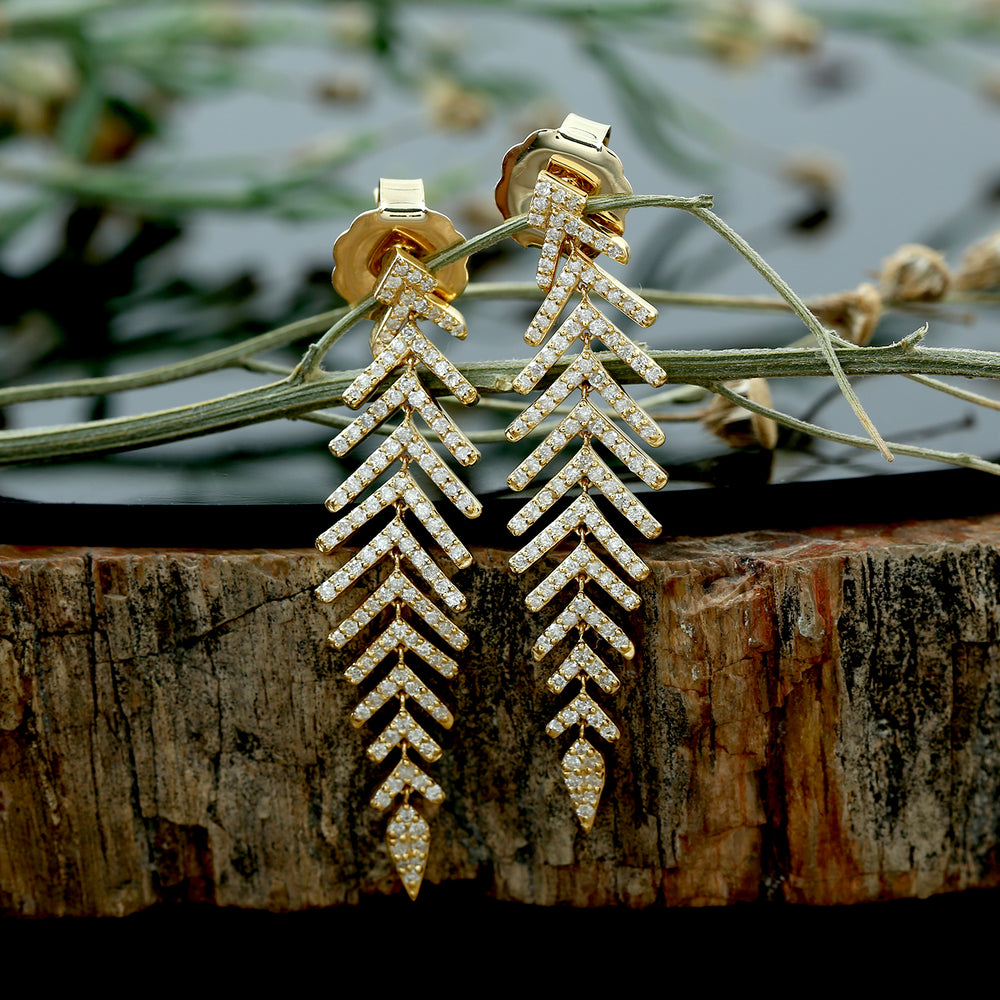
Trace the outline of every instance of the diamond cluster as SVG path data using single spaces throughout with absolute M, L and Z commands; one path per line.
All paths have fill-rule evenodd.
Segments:
M 395 810 L 387 827 L 387 842 L 391 856 L 403 883 L 411 898 L 415 898 L 421 883 L 429 852 L 429 828 L 427 823 L 409 803 L 403 803 Z
M 576 813 L 583 827 L 588 830 L 592 827 L 605 779 L 605 766 L 603 757 L 585 738 L 579 737 L 572 745 L 562 760 L 563 777 Z
M 371 805 L 382 812 L 394 808 L 387 827 L 387 846 L 407 894 L 416 899 L 426 867 L 430 840 L 429 823 L 409 801 L 413 792 L 436 804 L 445 798 L 442 789 L 411 758 L 411 753 L 431 764 L 441 757 L 441 747 L 425 728 L 424 719 L 447 729 L 454 723 L 453 714 L 415 670 L 429 668 L 448 680 L 457 674 L 458 663 L 413 626 L 421 621 L 454 650 L 465 649 L 469 638 L 438 606 L 460 612 L 467 600 L 425 548 L 412 528 L 419 524 L 458 569 L 471 565 L 472 555 L 446 523 L 414 475 L 418 468 L 464 516 L 477 517 L 482 505 L 428 443 L 415 422 L 417 414 L 461 466 L 470 466 L 480 454 L 436 401 L 416 370 L 421 365 L 466 405 L 477 400 L 476 390 L 418 328 L 416 320 L 427 320 L 456 337 L 465 337 L 465 320 L 440 296 L 435 280 L 413 257 L 396 247 L 386 261 L 375 294 L 384 307 L 372 336 L 373 360 L 343 393 L 345 402 L 356 409 L 369 401 L 358 417 L 329 443 L 332 453 L 342 457 L 394 415 L 400 420 L 382 442 L 330 496 L 325 504 L 332 513 L 348 509 L 315 543 L 322 553 L 333 554 L 355 533 L 387 511 L 391 517 L 315 591 L 325 603 L 338 600 L 382 560 L 391 559 L 394 568 L 378 588 L 348 615 L 328 637 L 334 647 L 343 648 L 378 618 L 385 627 L 344 672 L 351 684 L 374 683 L 351 714 L 355 726 L 386 718 L 377 714 L 394 702 L 396 711 L 367 749 L 368 758 L 380 763 L 398 752 L 394 768 L 371 797 Z M 375 482 L 395 464 L 399 467 L 379 486 Z
M 629 247 L 621 237 L 603 231 L 584 216 L 586 195 L 571 183 L 544 170 L 539 175 L 530 204 L 528 223 L 545 233 L 536 279 L 546 294 L 524 337 L 529 344 L 542 347 L 512 383 L 521 394 L 533 391 L 560 361 L 565 367 L 505 431 L 510 442 L 522 440 L 576 391 L 582 398 L 507 479 L 512 490 L 523 491 L 558 454 L 579 438 L 577 451 L 516 513 L 507 526 L 514 535 L 524 535 L 574 487 L 581 493 L 509 559 L 512 571 L 521 574 L 575 532 L 576 544 L 525 598 L 528 609 L 539 612 L 569 586 L 576 593 L 536 640 L 532 655 L 540 661 L 567 638 L 575 637 L 575 645 L 548 681 L 550 691 L 573 694 L 545 729 L 554 738 L 574 729 L 579 734 L 562 760 L 563 778 L 578 820 L 585 830 L 591 830 L 605 779 L 605 759 L 585 737 L 588 729 L 610 743 L 619 737 L 619 729 L 587 689 L 588 680 L 606 694 L 618 689 L 620 680 L 588 643 L 591 634 L 629 660 L 636 651 L 626 632 L 589 596 L 588 587 L 611 599 L 627 612 L 640 607 L 640 595 L 600 557 L 600 548 L 635 582 L 646 578 L 649 569 L 610 524 L 593 497 L 598 493 L 644 537 L 656 538 L 662 527 L 601 457 L 597 447 L 606 449 L 634 476 L 655 490 L 667 483 L 667 473 L 614 424 L 618 419 L 652 447 L 664 443 L 660 426 L 617 383 L 592 345 L 598 341 L 649 385 L 660 386 L 668 379 L 665 371 L 610 320 L 591 305 L 591 297 L 602 298 L 639 327 L 649 327 L 656 318 L 655 308 L 593 263 L 602 254 L 627 264 Z M 575 294 L 580 300 L 560 324 L 558 319 Z M 608 407 L 603 413 L 594 403 L 598 395 Z

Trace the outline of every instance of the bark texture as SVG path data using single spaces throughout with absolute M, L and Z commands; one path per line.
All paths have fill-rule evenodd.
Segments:
M 436 689 L 457 716 L 433 773 L 448 797 L 433 814 L 431 858 L 423 893 L 445 880 L 473 880 L 499 898 L 542 904 L 702 905 L 766 899 L 838 904 L 1000 885 L 1000 520 L 1000 515 L 966 520 L 680 539 L 641 549 L 654 571 L 642 586 L 643 607 L 632 616 L 618 616 L 639 652 L 621 671 L 622 690 L 600 699 L 624 733 L 607 751 L 608 781 L 592 834 L 580 833 L 561 782 L 559 760 L 571 738 L 548 739 L 543 727 L 565 699 L 547 692 L 543 681 L 560 660 L 532 663 L 530 645 L 552 616 L 524 611 L 523 601 L 553 560 L 516 579 L 506 572 L 507 550 L 478 549 L 475 566 L 456 576 L 471 610 L 456 619 L 472 636 L 457 679 Z M 0 548 L 0 911 L 27 914 L 124 914 L 167 899 L 286 910 L 354 902 L 363 894 L 400 891 L 384 842 L 384 820 L 366 801 L 387 768 L 364 758 L 373 731 L 348 724 L 357 691 L 340 676 L 362 644 L 333 652 L 324 637 L 369 591 L 357 588 L 331 609 L 311 593 L 339 561 L 308 551 L 164 551 Z

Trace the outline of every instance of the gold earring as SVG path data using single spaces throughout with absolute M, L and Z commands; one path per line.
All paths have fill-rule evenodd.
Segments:
M 576 437 L 582 442 L 574 455 L 508 523 L 512 534 L 523 535 L 573 487 L 581 492 L 541 531 L 509 559 L 510 569 L 521 574 L 568 536 L 577 534 L 577 545 L 525 599 L 530 611 L 539 611 L 566 587 L 577 587 L 568 604 L 536 640 L 532 655 L 539 661 L 575 632 L 575 643 L 547 681 L 551 692 L 577 692 L 545 727 L 552 738 L 576 727 L 578 734 L 561 760 L 562 775 L 578 820 L 585 831 L 591 830 L 605 779 L 605 759 L 586 736 L 588 727 L 609 743 L 621 735 L 616 724 L 593 696 L 588 681 L 608 695 L 619 689 L 619 680 L 590 643 L 591 632 L 627 660 L 636 652 L 627 634 L 595 601 L 587 587 L 602 591 L 629 612 L 640 606 L 640 596 L 594 551 L 599 545 L 632 580 L 644 580 L 650 570 L 610 524 L 593 497 L 599 493 L 645 538 L 657 537 L 662 527 L 601 457 L 598 444 L 649 487 L 660 490 L 667 482 L 667 474 L 611 422 L 619 418 L 651 447 L 663 444 L 663 431 L 617 383 L 591 345 L 598 339 L 652 387 L 664 384 L 667 373 L 590 302 L 599 297 L 642 328 L 654 323 L 657 310 L 593 262 L 602 253 L 625 265 L 630 251 L 623 237 L 625 211 L 586 212 L 589 196 L 633 193 L 617 156 L 608 148 L 609 126 L 570 114 L 558 129 L 539 130 L 506 154 L 495 198 L 505 218 L 527 212 L 529 227 L 513 237 L 524 246 L 541 246 L 536 281 L 546 295 L 524 336 L 529 345 L 542 345 L 575 292 L 581 300 L 512 384 L 519 393 L 528 393 L 578 340 L 583 346 L 549 387 L 512 422 L 505 435 L 512 443 L 521 439 L 577 390 L 580 400 L 507 479 L 511 489 L 522 491 L 546 465 Z M 593 395 L 602 396 L 606 409 L 594 404 Z
M 441 787 L 410 757 L 411 752 L 429 764 L 439 759 L 443 750 L 423 725 L 421 717 L 449 729 L 453 714 L 420 678 L 418 672 L 428 665 L 448 680 L 456 675 L 459 664 L 435 644 L 439 640 L 460 651 L 469 639 L 438 605 L 452 611 L 464 610 L 467 600 L 421 545 L 413 520 L 419 523 L 459 569 L 471 565 L 472 555 L 439 515 L 414 476 L 416 466 L 468 518 L 478 517 L 482 506 L 429 445 L 415 421 L 417 414 L 463 467 L 478 461 L 479 452 L 431 395 L 417 369 L 421 365 L 432 373 L 464 404 L 476 403 L 476 390 L 418 328 L 417 320 L 427 320 L 459 339 L 467 336 L 464 318 L 449 304 L 464 288 L 469 277 L 464 259 L 431 275 L 420 258 L 463 239 L 445 216 L 425 209 L 422 180 L 380 180 L 376 210 L 361 215 L 335 243 L 333 285 L 351 303 L 373 292 L 377 303 L 371 340 L 373 360 L 344 392 L 344 402 L 356 409 L 381 388 L 373 402 L 329 444 L 332 452 L 341 457 L 398 411 L 401 419 L 381 445 L 325 501 L 330 512 L 342 511 L 397 462 L 399 469 L 316 540 L 318 549 L 328 555 L 381 512 L 391 510 L 391 519 L 316 591 L 321 600 L 331 603 L 386 556 L 394 563 L 386 580 L 329 635 L 329 642 L 339 650 L 374 620 L 388 616 L 388 625 L 344 673 L 351 684 L 362 684 L 390 657 L 384 678 L 357 704 L 351 719 L 358 727 L 395 699 L 397 711 L 368 748 L 367 756 L 380 764 L 398 751 L 394 766 L 370 800 L 379 811 L 391 810 L 386 837 L 389 851 L 407 894 L 415 900 L 426 869 L 430 838 L 428 821 L 409 801 L 413 792 L 436 804 L 445 797 Z M 433 642 L 413 626 L 419 619 L 438 637 Z

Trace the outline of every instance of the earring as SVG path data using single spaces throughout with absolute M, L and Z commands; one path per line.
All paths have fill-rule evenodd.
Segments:
M 395 463 L 399 466 L 392 476 L 321 535 L 315 545 L 328 555 L 384 510 L 391 515 L 375 535 L 316 591 L 321 601 L 332 602 L 387 556 L 393 561 L 387 578 L 328 637 L 334 648 L 343 648 L 371 622 L 387 613 L 388 625 L 344 673 L 355 686 L 384 675 L 356 706 L 351 721 L 359 727 L 395 700 L 395 713 L 368 748 L 367 757 L 380 764 L 396 753 L 394 766 L 370 799 L 377 811 L 391 810 L 386 836 L 389 852 L 406 891 L 415 900 L 426 868 L 430 840 L 428 820 L 409 802 L 414 792 L 437 804 L 445 798 L 441 788 L 410 755 L 432 764 L 443 750 L 426 729 L 422 717 L 449 729 L 454 716 L 418 675 L 428 666 L 448 680 L 457 675 L 458 663 L 413 626 L 420 621 L 455 651 L 465 648 L 469 639 L 438 605 L 455 612 L 465 608 L 467 600 L 425 550 L 414 529 L 419 522 L 457 568 L 469 567 L 473 556 L 442 519 L 414 476 L 417 466 L 462 514 L 473 519 L 481 513 L 481 505 L 435 452 L 417 427 L 417 414 L 462 466 L 470 466 L 481 455 L 429 392 L 418 367 L 428 369 L 465 405 L 477 402 L 477 391 L 417 327 L 417 320 L 427 320 L 456 337 L 466 337 L 465 319 L 450 304 L 469 280 L 465 260 L 445 267 L 435 276 L 424 267 L 420 258 L 463 239 L 445 216 L 425 209 L 422 180 L 380 180 L 376 210 L 361 215 L 335 243 L 333 285 L 346 301 L 355 302 L 374 291 L 372 362 L 343 393 L 346 404 L 356 409 L 380 389 L 376 399 L 329 444 L 334 456 L 343 456 L 398 411 L 400 421 L 373 453 L 330 495 L 325 507 L 336 513 L 355 500 Z M 416 586 L 418 576 L 427 589 Z
M 570 114 L 559 128 L 537 131 L 506 154 L 495 198 L 505 218 L 527 212 L 529 227 L 513 237 L 523 246 L 541 246 L 536 281 L 546 295 L 524 336 L 529 345 L 542 345 L 575 292 L 580 301 L 512 384 L 519 393 L 529 393 L 577 341 L 581 351 L 567 358 L 563 372 L 508 427 L 506 437 L 516 443 L 553 412 L 567 413 L 508 479 L 511 489 L 522 491 L 558 453 L 579 437 L 576 453 L 508 523 L 512 534 L 522 536 L 574 486 L 580 493 L 541 531 L 509 559 L 510 569 L 520 575 L 567 537 L 576 534 L 576 547 L 527 595 L 526 606 L 538 612 L 566 588 L 575 588 L 568 603 L 535 641 L 532 656 L 540 661 L 569 636 L 575 643 L 547 681 L 554 693 L 575 692 L 545 728 L 551 738 L 576 728 L 577 734 L 561 761 L 562 777 L 583 830 L 591 830 L 605 779 L 605 760 L 587 737 L 588 727 L 609 743 L 618 739 L 620 729 L 592 695 L 590 683 L 609 695 L 621 684 L 591 643 L 594 635 L 629 660 L 636 651 L 627 634 L 595 601 L 589 590 L 601 590 L 629 612 L 639 608 L 640 596 L 594 551 L 598 543 L 626 575 L 639 582 L 649 574 L 649 569 L 610 524 L 594 497 L 601 494 L 643 537 L 656 538 L 662 527 L 601 457 L 598 444 L 644 483 L 657 491 L 666 484 L 667 474 L 611 422 L 619 418 L 647 444 L 658 447 L 665 438 L 660 428 L 617 383 L 604 364 L 609 355 L 594 353 L 596 339 L 652 386 L 663 385 L 667 373 L 590 302 L 599 297 L 642 328 L 654 323 L 657 310 L 593 262 L 602 253 L 625 265 L 630 251 L 623 237 L 625 211 L 586 212 L 588 196 L 633 193 L 617 156 L 608 148 L 609 126 Z M 575 405 L 558 408 L 576 390 L 580 396 Z

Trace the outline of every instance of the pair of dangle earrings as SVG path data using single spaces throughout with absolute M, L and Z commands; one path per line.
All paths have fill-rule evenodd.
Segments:
M 559 453 L 573 449 L 568 462 L 524 504 L 507 525 L 512 535 L 529 537 L 508 561 L 512 573 L 522 574 L 568 538 L 577 543 L 524 599 L 529 612 L 541 612 L 565 590 L 570 600 L 538 634 L 531 653 L 539 661 L 555 655 L 547 687 L 564 701 L 545 729 L 552 738 L 573 734 L 560 764 L 574 812 L 584 830 L 591 830 L 605 779 L 605 758 L 590 740 L 615 741 L 620 731 L 595 694 L 612 695 L 621 685 L 604 648 L 628 661 L 636 652 L 629 636 L 602 607 L 609 598 L 629 612 L 642 603 L 632 583 L 645 579 L 650 570 L 608 519 L 609 506 L 646 539 L 658 536 L 661 526 L 607 462 L 602 450 L 653 490 L 663 488 L 668 477 L 627 432 L 654 447 L 664 442 L 661 429 L 612 377 L 605 362 L 614 355 L 652 387 L 667 381 L 663 370 L 591 302 L 600 298 L 641 328 L 654 323 L 656 310 L 595 263 L 603 255 L 625 265 L 624 211 L 586 212 L 588 197 L 632 192 L 618 158 L 607 146 L 610 127 L 570 114 L 559 128 L 537 131 L 505 155 L 496 201 L 505 218 L 527 214 L 527 226 L 513 237 L 524 247 L 541 247 L 535 278 L 545 296 L 523 337 L 539 351 L 512 383 L 517 393 L 528 394 L 562 361 L 562 370 L 507 428 L 506 437 L 514 443 L 552 424 L 539 444 L 509 475 L 508 485 L 522 492 Z M 466 406 L 478 401 L 477 391 L 417 323 L 465 338 L 465 319 L 449 304 L 466 286 L 465 261 L 430 272 L 423 259 L 463 239 L 444 216 L 425 209 L 422 181 L 380 181 L 376 209 L 359 217 L 335 243 L 333 285 L 350 304 L 373 293 L 372 361 L 344 391 L 344 403 L 363 412 L 329 444 L 335 456 L 344 456 L 371 432 L 386 438 L 325 502 L 332 513 L 348 510 L 315 544 L 331 554 L 375 518 L 382 527 L 316 591 L 322 601 L 334 602 L 376 565 L 391 560 L 388 576 L 328 637 L 334 648 L 344 648 L 377 619 L 376 636 L 344 672 L 349 682 L 367 690 L 352 714 L 354 724 L 376 723 L 367 755 L 390 770 L 371 796 L 372 807 L 389 814 L 385 840 L 406 892 L 416 899 L 429 856 L 430 824 L 410 799 L 442 802 L 445 793 L 428 770 L 443 754 L 431 731 L 452 726 L 453 714 L 425 679 L 429 673 L 452 679 L 470 638 L 451 617 L 466 608 L 466 599 L 441 566 L 469 567 L 473 556 L 424 492 L 423 477 L 466 518 L 478 517 L 483 506 L 428 442 L 439 440 L 459 466 L 470 467 L 481 455 L 436 398 L 441 386 Z M 429 534 L 445 557 L 440 564 L 425 548 L 423 537 Z M 397 423 L 387 435 L 381 425 L 396 415 Z M 554 515 L 540 531 L 534 525 L 552 511 Z

